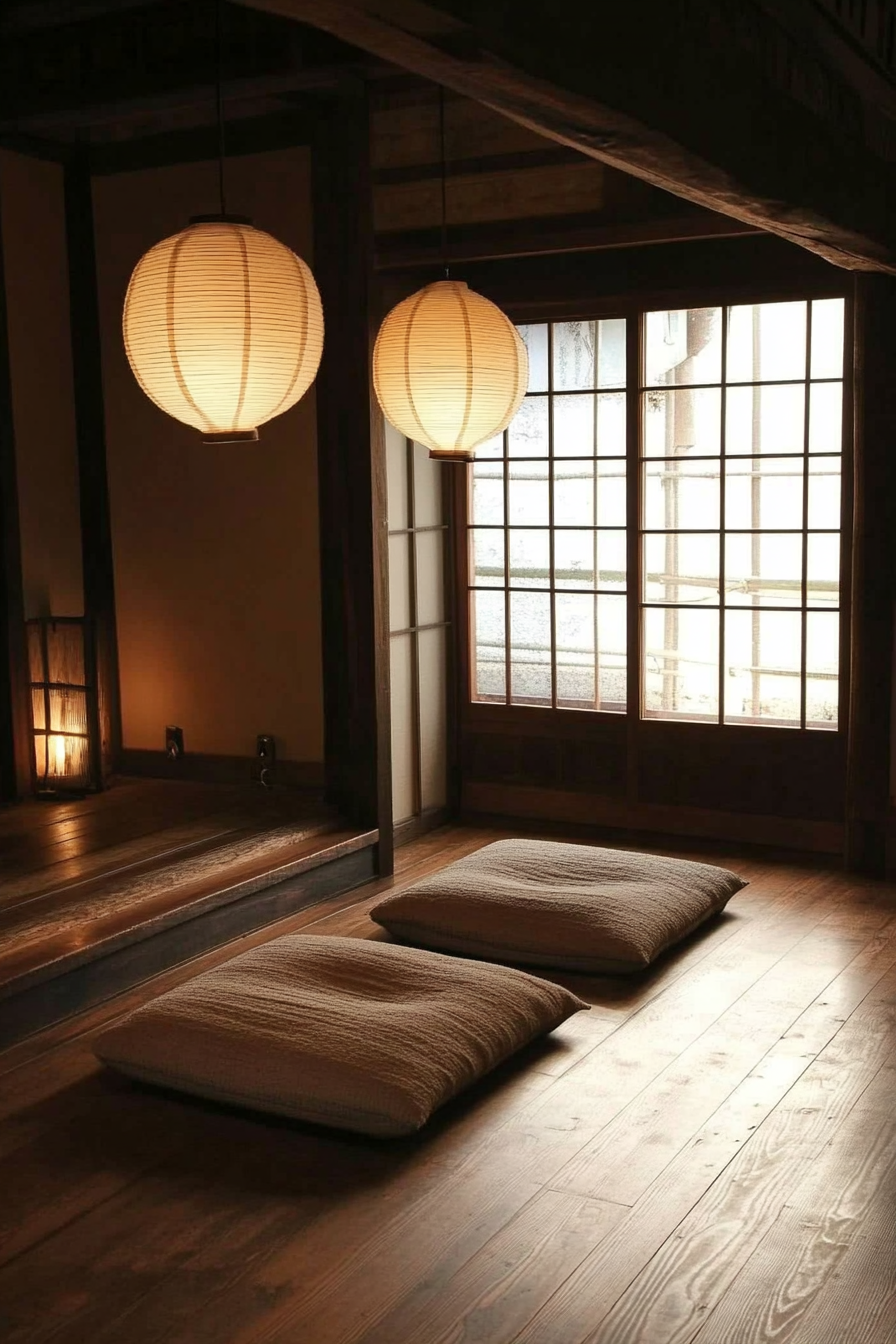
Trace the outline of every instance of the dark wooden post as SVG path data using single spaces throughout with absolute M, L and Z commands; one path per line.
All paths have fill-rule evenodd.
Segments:
M 99 703 L 100 753 L 103 779 L 118 767 L 121 745 L 121 728 L 113 557 L 106 461 L 105 426 L 91 181 L 86 158 L 78 155 L 65 164 L 65 209 L 68 252 L 74 400 L 79 471 L 80 512 L 85 615 L 91 619 L 95 630 Z
M 31 777 L 30 719 L 27 697 L 28 670 L 25 637 L 15 440 L 12 400 L 12 386 L 9 353 L 2 229 L 0 229 L 0 802 L 12 801 L 28 791 Z
M 850 707 L 847 750 L 846 861 L 849 870 L 881 875 L 885 870 L 891 740 L 891 694 L 893 651 L 893 605 L 896 592 L 896 378 L 896 280 L 882 275 L 859 276 L 856 283 L 855 450 Z
M 371 391 L 372 314 L 378 312 L 373 291 L 373 232 L 369 153 L 369 120 L 366 91 L 362 84 L 319 100 L 312 144 L 314 232 L 314 269 L 322 298 L 325 320 L 324 354 L 316 385 L 319 468 L 326 778 L 328 796 L 355 825 L 380 828 L 379 871 L 386 875 L 393 870 L 390 739 L 387 536 L 385 455 L 382 420 Z

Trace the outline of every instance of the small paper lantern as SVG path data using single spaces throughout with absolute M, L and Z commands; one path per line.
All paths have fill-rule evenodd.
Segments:
M 528 361 L 526 348 L 513 324 L 497 306 L 459 281 L 441 279 L 399 303 L 385 318 L 376 340 L 373 357 L 373 381 L 378 401 L 388 420 L 404 435 L 429 447 L 432 458 L 472 460 L 475 447 L 505 429 L 521 404 L 528 386 Z
M 196 217 L 187 228 L 155 245 L 139 260 L 128 285 L 123 314 L 124 343 L 131 367 L 144 393 L 170 416 L 201 431 L 206 443 L 258 439 L 257 427 L 288 409 L 307 391 L 316 376 L 323 347 L 323 315 L 319 293 L 309 267 L 284 244 L 236 216 Z
M 35 785 L 38 796 L 44 798 L 75 796 L 100 787 L 98 701 L 92 630 L 87 618 L 45 617 L 26 621 L 31 690 Z

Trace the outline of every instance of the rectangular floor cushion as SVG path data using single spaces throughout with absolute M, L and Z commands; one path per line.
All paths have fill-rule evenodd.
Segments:
M 399 1135 L 417 1131 L 437 1108 L 516 1051 L 588 1005 L 563 988 L 518 970 L 365 939 L 290 934 L 270 941 L 184 983 L 131 1013 L 99 1036 L 93 1048 L 103 1062 L 135 1078 L 209 1098 L 379 1136 Z
M 372 907 L 371 918 L 397 937 L 429 948 L 524 964 L 552 966 L 589 973 L 628 973 L 646 968 L 659 954 L 718 911 L 747 883 L 730 871 L 702 863 L 595 846 L 514 838 L 489 844 Z

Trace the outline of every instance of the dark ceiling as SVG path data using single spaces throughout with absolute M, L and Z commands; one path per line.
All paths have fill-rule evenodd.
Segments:
M 63 157 L 67 145 L 93 149 L 214 126 L 216 118 L 217 0 L 158 0 L 151 4 L 122 0 L 73 0 L 6 4 L 0 17 L 0 142 Z M 221 71 L 225 118 L 230 127 L 300 112 L 311 96 L 390 67 L 320 31 L 240 5 L 221 4 Z

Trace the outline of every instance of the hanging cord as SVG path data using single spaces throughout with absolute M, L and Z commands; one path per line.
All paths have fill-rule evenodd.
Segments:
M 450 270 L 447 251 L 447 183 L 445 121 L 445 106 L 444 87 L 439 85 L 439 117 L 440 153 L 441 209 L 441 250 L 445 273 L 445 279 L 450 279 Z
M 218 177 L 220 212 L 222 216 L 226 216 L 226 204 L 224 174 L 225 143 L 222 86 L 223 42 L 223 7 L 222 0 L 215 0 L 215 59 L 216 107 L 218 138 Z

